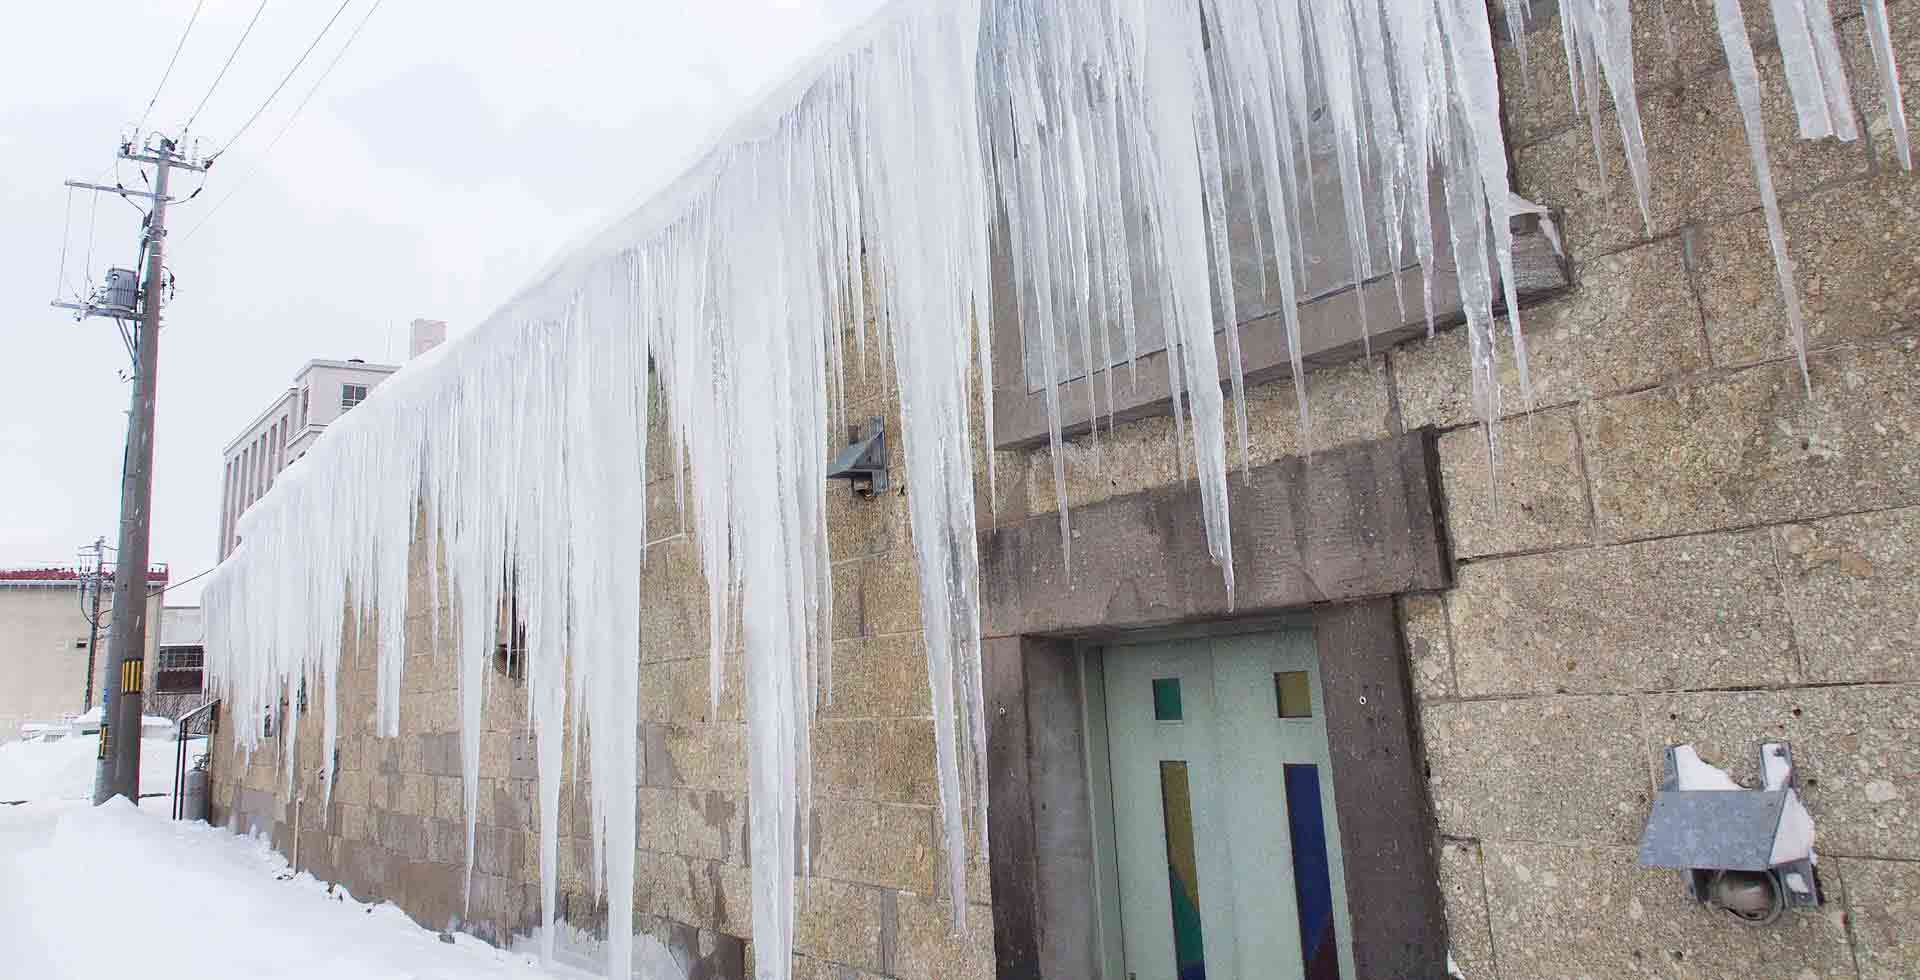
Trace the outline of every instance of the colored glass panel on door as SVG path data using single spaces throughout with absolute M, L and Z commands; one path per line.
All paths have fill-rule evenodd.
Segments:
M 1274 674 L 1278 716 L 1282 718 L 1301 719 L 1313 717 L 1313 704 L 1310 674 L 1305 671 L 1282 671 Z
M 1327 837 L 1322 807 L 1319 766 L 1310 764 L 1285 764 L 1284 775 L 1303 968 L 1306 980 L 1340 980 L 1340 971 Z
M 1183 721 L 1182 691 L 1180 677 L 1153 679 L 1152 687 L 1154 718 L 1158 721 Z
M 1191 794 L 1187 762 L 1182 761 L 1161 761 L 1160 769 L 1173 933 L 1175 944 L 1176 976 L 1181 980 L 1204 980 L 1206 975 L 1197 862 L 1195 851 Z

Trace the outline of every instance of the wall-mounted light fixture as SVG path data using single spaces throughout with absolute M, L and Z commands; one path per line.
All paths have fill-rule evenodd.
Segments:
M 887 470 L 888 455 L 885 438 L 884 421 L 879 415 L 868 418 L 864 428 L 853 433 L 851 444 L 836 454 L 829 467 L 829 479 L 849 479 L 855 492 L 864 497 L 871 497 L 890 488 Z
M 1797 781 L 1788 744 L 1768 742 L 1761 747 L 1762 789 L 1744 789 L 1723 771 L 1702 761 L 1691 745 L 1669 746 L 1666 756 L 1666 778 L 1655 798 L 1640 845 L 1640 865 L 1683 869 L 1689 896 L 1753 925 L 1775 922 L 1788 906 L 1817 906 L 1821 900 L 1814 862 L 1812 819 L 1797 795 Z

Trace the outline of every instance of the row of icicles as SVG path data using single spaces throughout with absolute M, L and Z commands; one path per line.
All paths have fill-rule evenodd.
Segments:
M 1229 227 L 1248 226 L 1263 296 L 1274 301 L 1292 358 L 1303 431 L 1308 417 L 1296 306 L 1318 294 L 1309 268 L 1343 267 L 1347 284 L 1391 277 L 1405 322 L 1437 319 L 1431 283 L 1410 316 L 1400 273 L 1449 249 L 1459 270 L 1477 413 L 1491 442 L 1503 410 L 1494 369 L 1502 306 L 1523 396 L 1528 382 L 1512 269 L 1510 194 L 1493 29 L 1483 0 L 899 0 L 762 105 L 658 198 L 613 224 L 472 332 L 389 380 L 339 422 L 240 521 L 241 543 L 205 590 L 210 670 L 238 719 L 254 719 L 307 683 L 325 709 L 321 775 L 331 795 L 341 670 L 374 670 L 376 734 L 399 735 L 409 618 L 431 622 L 427 643 L 456 650 L 470 873 L 481 782 L 481 738 L 503 599 L 526 629 L 526 711 L 536 758 L 543 935 L 550 955 L 560 868 L 557 812 L 566 757 L 592 828 L 591 878 L 616 924 L 632 921 L 641 646 L 647 542 L 678 530 L 648 527 L 647 486 L 666 467 L 681 515 L 707 585 L 708 613 L 692 642 L 708 645 L 711 705 L 718 704 L 727 657 L 741 657 L 746 713 L 753 938 L 760 977 L 787 980 L 794 940 L 795 876 L 811 873 L 811 719 L 832 688 L 832 596 L 824 466 L 849 418 L 846 371 L 890 364 L 899 406 L 934 728 L 945 898 L 959 927 L 966 916 L 969 825 L 985 855 L 986 772 L 974 486 L 978 457 L 993 480 L 991 392 L 997 382 L 1044 391 L 1064 533 L 1064 419 L 1111 420 L 1116 387 L 1163 351 L 1183 472 L 1197 477 L 1210 545 L 1232 595 L 1227 444 L 1248 445 L 1241 360 L 1239 322 Z M 1632 13 L 1626 0 L 1560 0 L 1561 32 L 1574 98 L 1600 142 L 1609 98 L 1643 215 L 1650 181 L 1635 91 Z M 1847 140 L 1860 134 L 1829 0 L 1771 0 L 1775 31 L 1802 136 Z M 1759 82 L 1739 0 L 1711 0 L 1752 151 L 1792 342 L 1805 372 L 1805 335 L 1759 117 Z M 1008 255 L 1028 377 L 994 379 L 990 317 L 994 250 Z M 1899 161 L 1911 166 L 1907 130 L 1883 0 L 1859 0 Z M 632 935 L 609 930 L 610 975 L 629 976 Z M 1508 0 L 1506 32 L 1524 42 L 1528 5 Z M 647 441 L 655 406 L 664 410 L 665 446 Z M 424 578 L 429 609 L 409 608 L 410 587 Z M 251 751 L 261 727 L 242 721 L 234 737 Z M 1346 232 L 1335 247 L 1317 232 L 1327 223 Z

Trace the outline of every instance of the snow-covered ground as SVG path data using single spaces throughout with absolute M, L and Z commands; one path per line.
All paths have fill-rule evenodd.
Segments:
M 377 980 L 584 978 L 592 975 L 563 964 L 543 969 L 531 952 L 509 952 L 457 933 L 451 943 L 419 927 L 394 905 L 364 905 L 304 873 L 286 878 L 287 863 L 265 843 L 196 822 L 177 822 L 117 799 L 99 808 L 67 800 L 0 807 L 0 975 L 47 980 L 137 976 L 144 980 L 256 980 L 334 980 L 366 978 Z M 643 965 L 636 975 L 663 977 L 679 973 L 656 958 L 652 972 Z M 668 956 L 659 945 L 639 943 L 654 957 Z

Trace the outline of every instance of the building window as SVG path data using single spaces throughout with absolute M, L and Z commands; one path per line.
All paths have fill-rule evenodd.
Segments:
M 352 408 L 367 398 L 368 387 L 362 384 L 342 384 L 341 407 L 343 411 Z
M 302 387 L 300 391 L 297 421 L 297 426 L 303 429 L 306 425 L 309 413 L 309 389 Z
M 156 663 L 155 693 L 163 694 L 184 694 L 201 692 L 204 687 L 204 651 L 201 645 L 160 647 Z

